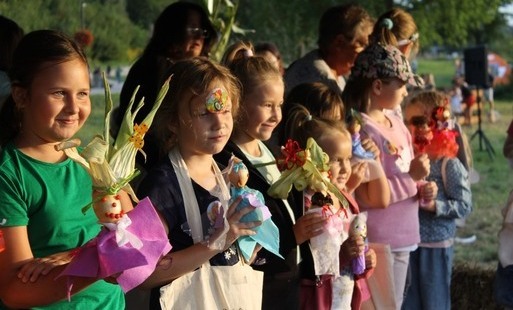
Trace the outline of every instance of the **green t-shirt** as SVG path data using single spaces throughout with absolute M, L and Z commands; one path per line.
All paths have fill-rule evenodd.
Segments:
M 17 150 L 12 143 L 7 145 L 0 154 L 0 222 L 5 221 L 5 226 L 26 226 L 31 247 L 34 257 L 42 257 L 79 247 L 97 235 L 101 228 L 93 211 L 89 210 L 84 216 L 80 209 L 92 201 L 92 180 L 83 167 L 69 159 L 57 164 L 41 162 L 30 157 Z M 124 296 L 120 287 L 101 280 L 96 282 L 81 292 L 71 296 L 71 302 L 62 301 L 41 309 L 124 309 Z

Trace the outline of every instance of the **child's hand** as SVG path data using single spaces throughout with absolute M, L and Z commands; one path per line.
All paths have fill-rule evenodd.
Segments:
M 321 213 L 311 213 L 304 215 L 297 219 L 296 223 L 293 227 L 294 232 L 296 239 L 297 244 L 299 245 L 308 240 L 323 233 L 323 228 L 327 220 L 327 219 L 323 217 Z
M 427 182 L 421 187 L 420 188 L 420 198 L 426 200 L 435 200 L 437 196 L 438 190 L 438 188 L 436 182 L 430 181 L 431 182 Z
M 369 248 L 367 252 L 365 254 L 365 258 L 366 270 L 369 270 L 375 268 L 377 264 L 377 257 L 375 252 L 373 249 Z
M 348 180 L 345 185 L 346 188 L 349 193 L 351 193 L 361 184 L 365 177 L 365 174 L 367 170 L 368 166 L 367 162 L 361 161 L 352 166 L 351 170 L 351 174 Z
M 417 155 L 410 163 L 410 167 L 409 174 L 412 178 L 414 181 L 418 181 L 425 177 L 429 174 L 430 170 L 430 162 L 427 154 L 423 154 Z
M 240 220 L 243 216 L 255 210 L 255 208 L 251 206 L 245 207 L 239 210 L 236 210 L 238 204 L 242 201 L 242 197 L 239 196 L 233 201 L 228 210 L 226 214 L 227 220 L 229 224 L 229 230 L 227 234 L 226 239 L 225 249 L 226 249 L 241 236 L 251 235 L 255 235 L 257 233 L 252 229 L 259 226 L 263 223 L 261 221 L 257 221 L 247 222 L 241 223 Z
M 364 253 L 365 247 L 365 243 L 363 237 L 359 235 L 355 235 L 349 237 L 342 243 L 340 251 L 341 261 L 345 262 L 349 262 L 353 259 L 358 257 Z
M 380 154 L 380 150 L 379 149 L 373 140 L 369 138 L 364 138 L 366 139 L 362 139 L 361 143 L 363 148 L 367 151 L 368 151 L 374 154 L 374 159 L 379 158 Z
M 64 252 L 56 253 L 52 255 L 42 258 L 34 258 L 25 263 L 20 269 L 17 276 L 23 283 L 32 282 L 36 282 L 39 277 L 47 275 L 51 270 L 58 266 L 64 265 L 69 263 L 73 259 L 72 251 L 66 251 Z

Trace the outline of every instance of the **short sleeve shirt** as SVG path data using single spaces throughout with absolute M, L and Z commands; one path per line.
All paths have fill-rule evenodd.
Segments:
M 5 226 L 9 227 L 18 226 L 26 226 L 29 240 L 34 257 L 43 257 L 56 253 L 73 249 L 82 245 L 97 235 L 101 228 L 92 209 L 84 214 L 80 210 L 92 201 L 92 184 L 91 179 L 87 173 L 80 165 L 69 159 L 59 163 L 47 163 L 36 160 L 19 151 L 10 142 L 2 151 L 0 155 L 0 222 L 5 221 Z M 72 296 L 71 302 L 63 301 L 41 309 L 124 309 L 124 296 L 119 286 L 102 281 L 98 281 L 79 293 Z

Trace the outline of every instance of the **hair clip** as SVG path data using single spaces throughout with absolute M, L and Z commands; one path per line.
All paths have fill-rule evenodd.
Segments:
M 250 49 L 245 49 L 243 54 L 245 58 L 249 58 L 254 56 L 254 54 L 252 50 Z
M 310 121 L 312 120 L 312 116 L 313 115 L 309 114 L 305 116 L 305 122 Z
M 393 22 L 392 20 L 388 18 L 384 18 L 381 23 L 381 26 L 387 28 L 389 30 L 391 30 L 393 27 Z

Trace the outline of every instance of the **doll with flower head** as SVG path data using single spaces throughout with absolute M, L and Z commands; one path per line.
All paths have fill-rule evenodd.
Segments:
M 415 117 L 427 117 L 432 126 L 432 136 L 431 143 L 424 148 L 430 160 L 430 172 L 426 180 L 436 185 L 430 190 L 421 189 L 420 193 L 421 197 L 427 197 L 433 202 L 419 210 L 420 236 L 420 243 L 418 249 L 411 253 L 410 268 L 412 274 L 410 287 L 407 291 L 404 306 L 409 309 L 451 309 L 450 291 L 451 281 L 452 260 L 445 258 L 453 256 L 453 240 L 456 229 L 455 219 L 467 217 L 472 209 L 472 203 L 469 178 L 469 173 L 457 156 L 458 151 L 457 134 L 450 119 L 450 107 L 446 95 L 436 91 L 425 91 L 417 94 L 410 99 L 405 108 L 405 118 L 410 124 Z M 429 279 L 423 275 L 427 272 L 430 274 Z M 437 290 L 428 289 L 433 287 L 437 286 Z

